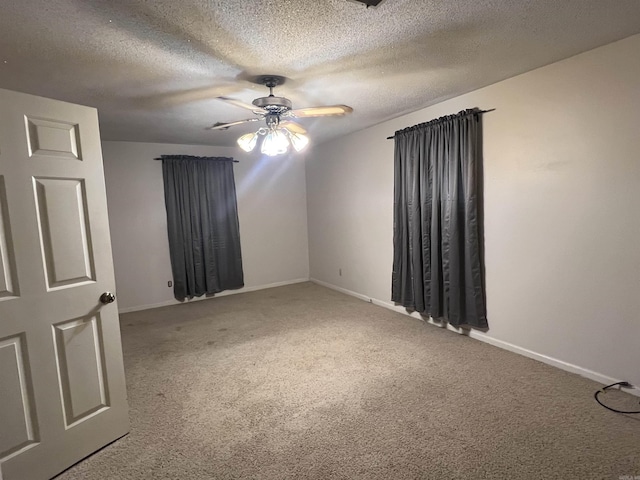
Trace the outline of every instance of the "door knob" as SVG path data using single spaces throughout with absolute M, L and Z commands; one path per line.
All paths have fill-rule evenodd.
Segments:
M 116 295 L 110 292 L 104 292 L 100 297 L 100 302 L 104 304 L 109 304 L 114 302 L 116 297 L 114 296 Z

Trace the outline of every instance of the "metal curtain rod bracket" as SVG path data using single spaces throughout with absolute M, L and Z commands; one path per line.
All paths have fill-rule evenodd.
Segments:
M 492 109 L 475 111 L 467 113 L 469 114 L 463 115 L 463 116 L 475 114 L 482 114 L 494 111 L 497 110 L 494 108 Z M 395 137 L 395 136 L 396 135 L 387 137 L 387 140 L 396 138 Z M 433 119 L 436 120 L 438 119 Z M 412 127 L 407 127 L 410 128 Z

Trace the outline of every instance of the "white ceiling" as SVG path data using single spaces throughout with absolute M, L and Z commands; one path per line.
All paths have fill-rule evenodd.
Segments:
M 347 0 L 3 0 L 0 9 L 0 87 L 98 107 L 103 139 L 193 144 L 232 145 L 239 134 L 255 129 L 255 123 L 217 132 L 204 129 L 216 122 L 229 122 L 251 117 L 253 113 L 214 99 L 217 95 L 228 95 L 247 102 L 268 92 L 246 80 L 250 75 L 279 74 L 291 79 L 275 92 L 293 100 L 294 108 L 343 103 L 355 108 L 348 117 L 301 120 L 316 142 L 358 130 L 446 99 L 640 32 L 640 0 L 386 0 L 375 10 Z

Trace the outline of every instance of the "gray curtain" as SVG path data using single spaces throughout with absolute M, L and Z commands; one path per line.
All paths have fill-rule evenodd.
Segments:
M 452 324 L 483 328 L 488 326 L 486 318 L 482 238 L 481 111 L 467 110 L 456 114 L 395 132 L 394 201 L 394 250 L 392 284 L 392 300 L 408 308 Z
M 218 157 L 162 156 L 163 173 L 170 253 L 174 284 L 174 295 L 179 300 L 219 292 L 224 290 L 241 288 L 244 284 L 243 277 L 236 193 L 232 158 Z

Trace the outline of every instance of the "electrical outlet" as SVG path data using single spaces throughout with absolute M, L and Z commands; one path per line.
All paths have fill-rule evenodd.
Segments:
M 172 287 L 172 281 L 168 281 L 167 283 L 168 287 Z

